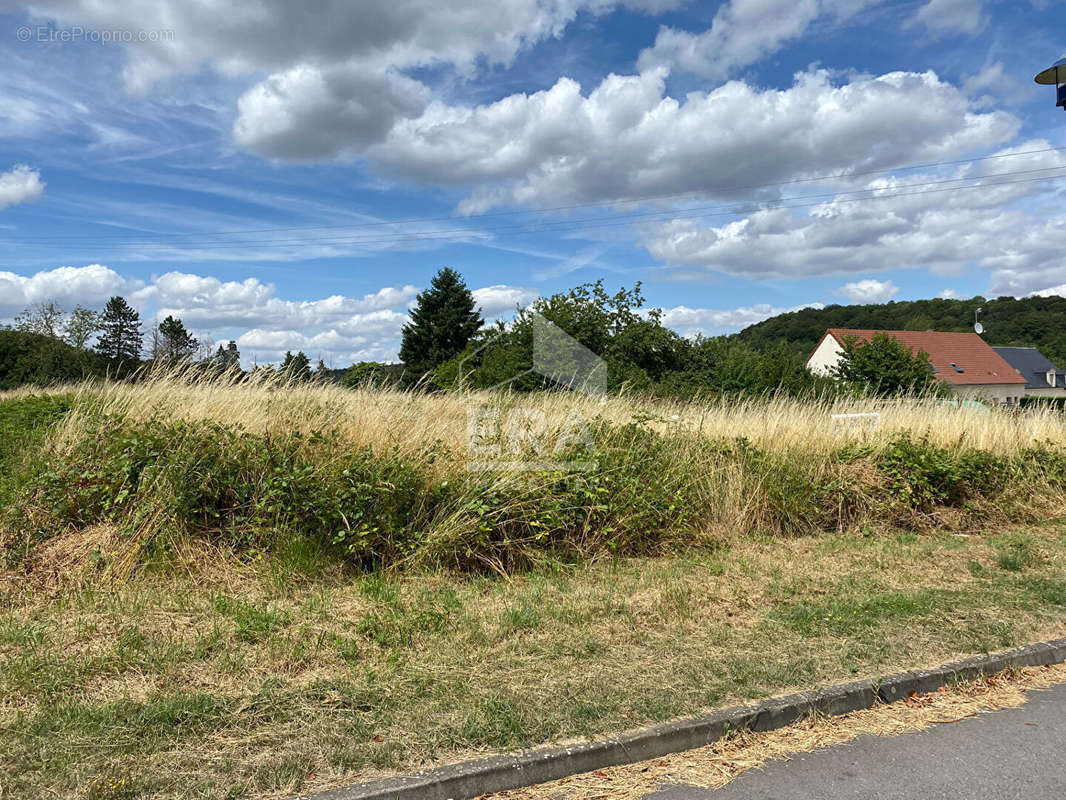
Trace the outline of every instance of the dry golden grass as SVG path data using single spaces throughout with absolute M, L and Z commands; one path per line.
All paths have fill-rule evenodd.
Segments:
M 558 428 L 576 410 L 586 421 L 599 417 L 615 423 L 629 423 L 637 416 L 664 430 L 680 430 L 704 437 L 745 437 L 770 452 L 803 450 L 813 455 L 833 451 L 847 438 L 861 438 L 876 444 L 907 432 L 946 447 L 961 443 L 1004 455 L 1035 444 L 1066 445 L 1066 426 L 1061 415 L 1044 409 L 1015 414 L 995 409 L 983 411 L 932 400 L 843 400 L 812 402 L 786 398 L 738 400 L 725 399 L 691 402 L 648 399 L 619 395 L 597 398 L 563 392 L 517 395 L 482 393 L 419 394 L 379 388 L 351 390 L 332 384 L 281 385 L 266 376 L 243 381 L 205 380 L 169 373 L 136 384 L 92 382 L 73 387 L 75 395 L 105 411 L 141 421 L 152 418 L 211 421 L 239 425 L 251 432 L 336 430 L 355 445 L 398 447 L 405 452 L 422 452 L 427 445 L 439 440 L 460 453 L 467 447 L 469 410 L 488 405 L 537 408 L 545 413 L 550 428 Z M 834 423 L 833 414 L 878 412 L 881 416 L 875 431 Z M 0 400 L 30 394 L 29 389 L 0 394 Z M 77 413 L 67 423 L 77 426 Z M 70 386 L 50 391 L 70 391 Z
M 714 789 L 723 787 L 751 769 L 758 769 L 769 761 L 843 744 L 861 735 L 894 736 L 918 731 L 940 724 L 1023 705 L 1027 700 L 1027 693 L 1066 681 L 1066 664 L 1011 670 L 992 677 L 968 681 L 925 695 L 916 695 L 903 701 L 834 717 L 814 716 L 781 729 L 761 733 L 741 732 L 705 747 L 639 763 L 607 768 L 532 787 L 482 796 L 485 800 L 638 800 L 676 784 Z

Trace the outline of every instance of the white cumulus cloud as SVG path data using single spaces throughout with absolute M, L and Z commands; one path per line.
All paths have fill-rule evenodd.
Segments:
M 25 203 L 31 203 L 40 199 L 43 195 L 46 184 L 41 180 L 39 172 L 25 165 L 17 165 L 12 169 L 6 172 L 0 173 L 0 209 L 10 206 Z
M 708 92 L 692 92 L 681 102 L 665 93 L 665 71 L 658 70 L 630 76 L 610 75 L 586 96 L 577 82 L 564 77 L 548 90 L 511 96 L 476 108 L 432 102 L 421 116 L 399 121 L 383 141 L 366 149 L 364 156 L 381 172 L 427 184 L 480 185 L 460 209 L 474 214 L 500 204 L 550 204 L 627 199 L 689 192 L 717 198 L 751 197 L 750 187 L 801 177 L 942 159 L 1002 143 L 1015 135 L 1020 122 L 1008 112 L 974 112 L 966 95 L 931 72 L 859 76 L 841 84 L 826 69 L 799 73 L 790 88 L 762 91 L 736 80 Z
M 539 296 L 539 292 L 535 290 L 516 286 L 500 285 L 495 285 L 473 290 L 472 294 L 484 318 L 488 320 L 513 311 L 519 306 L 525 307 Z
M 847 18 L 867 7 L 877 4 L 883 0 L 732 0 L 718 8 L 709 30 L 695 33 L 667 26 L 661 26 L 653 46 L 641 52 L 637 64 L 643 69 L 662 67 L 691 73 L 710 79 L 724 79 L 740 68 L 750 65 L 779 50 L 787 43 L 801 37 L 815 21 L 824 17 Z
M 482 60 L 489 65 L 509 65 L 518 53 L 545 39 L 560 36 L 582 11 L 601 15 L 621 6 L 656 13 L 679 5 L 679 0 L 451 0 L 443 3 L 435 0 L 326 0 L 310 6 L 288 0 L 248 0 L 237 5 L 227 0 L 163 0 L 111 3 L 94 0 L 34 0 L 27 5 L 33 17 L 100 30 L 157 31 L 150 41 L 136 41 L 125 46 L 129 57 L 122 75 L 129 90 L 144 93 L 160 80 L 181 73 L 195 73 L 206 66 L 226 76 L 281 71 L 300 65 L 330 67 L 346 63 L 357 64 L 368 70 L 449 65 L 469 75 Z
M 276 74 L 247 90 L 238 101 L 238 116 L 233 129 L 234 138 L 238 144 L 250 150 L 279 159 L 298 160 L 330 157 L 349 151 L 357 152 L 383 139 L 399 119 L 418 116 L 429 102 L 429 92 L 421 83 L 391 71 L 369 73 L 361 67 L 348 65 L 327 70 L 301 64 L 281 74 Z
M 387 287 L 359 298 L 337 295 L 310 301 L 285 300 L 278 297 L 276 287 L 253 278 L 237 281 L 222 281 L 215 277 L 176 272 L 169 272 L 156 278 L 145 291 L 162 316 L 169 314 L 179 316 L 188 323 L 199 328 L 231 327 L 249 325 L 273 329 L 317 327 L 337 323 L 362 313 L 403 306 L 418 293 L 415 286 Z
M 144 287 L 143 282 L 125 278 L 110 268 L 99 264 L 80 267 L 65 266 L 54 269 L 40 271 L 30 276 L 24 276 L 6 271 L 0 271 L 0 319 L 9 319 L 32 305 L 51 302 L 67 309 L 79 304 L 89 307 L 101 306 L 112 296 L 118 294 L 137 295 Z
M 1066 276 L 1060 253 L 1066 240 L 1066 220 L 1055 218 L 1047 223 L 1018 207 L 1019 203 L 1052 196 L 1057 184 L 1040 178 L 1056 176 L 1066 160 L 1045 141 L 1037 139 L 1000 152 L 1004 156 L 1038 149 L 1044 152 L 1009 158 L 998 158 L 946 174 L 913 174 L 903 178 L 880 178 L 857 185 L 862 194 L 845 194 L 805 209 L 770 207 L 717 226 L 687 217 L 647 226 L 645 244 L 651 254 L 667 264 L 763 279 L 851 275 L 878 270 L 923 267 L 945 274 L 956 274 L 973 265 L 990 270 L 994 290 L 1018 294 L 1061 282 Z M 930 184 L 963 177 L 978 181 L 976 189 L 957 188 L 963 184 Z M 1007 172 L 1026 172 L 1023 182 Z
M 836 290 L 836 294 L 858 303 L 882 303 L 894 298 L 899 293 L 899 288 L 891 281 L 881 281 L 874 279 L 866 279 L 848 283 Z

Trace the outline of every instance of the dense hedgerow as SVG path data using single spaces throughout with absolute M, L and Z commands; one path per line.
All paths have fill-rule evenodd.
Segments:
M 81 410 L 77 423 L 46 441 L 41 432 L 65 414 L 69 400 L 35 398 L 0 405 L 0 425 L 23 431 L 19 453 L 7 452 L 8 501 L 4 525 L 34 542 L 73 529 L 109 522 L 145 542 L 165 545 L 173 535 L 204 537 L 242 550 L 269 550 L 297 537 L 366 569 L 414 560 L 508 571 L 546 556 L 576 558 L 603 553 L 634 556 L 704 542 L 724 528 L 739 534 L 800 535 L 878 523 L 920 526 L 950 508 L 970 521 L 1033 517 L 1066 492 L 1066 453 L 1051 446 L 1035 446 L 1008 455 L 960 445 L 950 447 L 904 433 L 880 444 L 845 445 L 829 453 L 765 449 L 744 438 L 703 438 L 681 430 L 656 431 L 641 417 L 626 425 L 596 419 L 589 429 L 591 441 L 552 456 L 563 461 L 595 462 L 594 470 L 517 472 L 468 471 L 464 454 L 438 440 L 417 451 L 357 446 L 336 431 L 257 433 L 216 422 L 157 419 L 135 422 L 119 414 Z
M 0 404 L 0 508 L 11 506 L 16 489 L 24 484 L 26 478 L 23 472 L 23 454 L 37 447 L 50 429 L 70 408 L 70 397 L 58 396 L 32 396 Z
M 39 533 L 106 522 L 163 534 L 178 532 L 212 537 L 238 547 L 268 548 L 282 537 L 302 536 L 364 566 L 387 564 L 422 551 L 459 563 L 486 561 L 510 566 L 532 550 L 588 551 L 602 548 L 630 552 L 653 549 L 665 538 L 691 524 L 700 507 L 692 487 L 678 480 L 668 441 L 635 425 L 617 429 L 601 426 L 594 471 L 533 473 L 512 481 L 492 472 L 465 473 L 456 468 L 442 480 L 432 464 L 449 455 L 437 445 L 416 456 L 353 447 L 334 433 L 259 435 L 215 423 L 153 422 L 133 426 L 119 416 L 107 416 L 71 445 L 66 442 L 44 449 L 19 501 L 44 522 Z M 559 457 L 590 459 L 593 455 L 572 450 Z

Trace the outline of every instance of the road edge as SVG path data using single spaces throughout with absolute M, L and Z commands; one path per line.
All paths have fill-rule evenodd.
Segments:
M 929 693 L 949 684 L 997 673 L 1011 667 L 1042 666 L 1066 661 L 1066 637 L 952 662 L 933 669 L 904 672 L 877 679 L 867 679 L 772 698 L 758 703 L 731 707 L 689 719 L 650 726 L 610 738 L 471 760 L 380 780 L 298 796 L 295 800 L 469 800 L 485 794 L 524 787 L 612 766 L 633 763 L 705 746 L 734 730 L 766 731 L 784 727 L 813 712 L 834 716 L 872 707 L 877 703 L 893 703 L 914 693 Z

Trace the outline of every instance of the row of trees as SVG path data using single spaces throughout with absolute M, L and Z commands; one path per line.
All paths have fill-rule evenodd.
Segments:
M 514 320 L 486 326 L 470 290 L 456 270 L 442 269 L 418 297 L 403 331 L 399 365 L 362 363 L 351 366 L 343 380 L 348 386 L 371 382 L 441 389 L 506 387 L 519 391 L 546 388 L 554 381 L 535 370 L 535 329 L 544 319 L 602 359 L 605 387 L 612 392 L 621 388 L 666 395 L 782 393 L 800 395 L 837 391 L 842 386 L 874 387 L 883 394 L 929 389 L 937 385 L 926 355 L 915 357 L 895 340 L 881 336 L 866 345 L 849 343 L 836 380 L 814 376 L 805 368 L 804 357 L 786 340 L 752 343 L 739 336 L 685 338 L 664 326 L 660 310 L 646 310 L 640 284 L 610 294 L 600 280 L 537 300 L 527 308 L 518 308 Z M 139 314 L 123 297 L 115 296 L 99 311 L 78 307 L 66 315 L 53 303 L 41 304 L 18 315 L 11 330 L 0 331 L 0 387 L 74 379 L 94 374 L 126 375 L 144 364 L 145 339 Z M 240 354 L 234 340 L 212 352 L 187 330 L 181 319 L 169 315 L 150 331 L 149 362 L 167 366 L 193 364 L 218 372 L 240 369 Z M 260 367 L 294 381 L 333 380 L 337 375 L 320 360 L 314 370 L 305 352 L 286 352 L 281 365 Z
M 605 361 L 607 390 L 615 391 L 621 388 L 667 395 L 781 393 L 798 396 L 861 388 L 887 394 L 934 389 L 937 384 L 926 354 L 914 356 L 894 339 L 879 337 L 869 344 L 850 343 L 835 380 L 813 375 L 806 369 L 805 356 L 783 341 L 772 341 L 756 346 L 737 336 L 685 338 L 663 325 L 661 310 L 647 310 L 640 285 L 610 293 L 600 280 L 540 299 L 517 311 L 513 321 L 485 326 L 470 292 L 457 272 L 444 268 L 418 298 L 405 327 L 400 352 L 402 368 L 365 363 L 352 366 L 345 380 L 350 386 L 367 381 L 415 384 L 444 389 L 505 387 L 518 391 L 544 388 L 553 382 L 535 370 L 534 340 L 538 317 L 557 327 Z
M 102 312 L 77 306 L 67 315 L 53 302 L 39 304 L 25 310 L 14 319 L 12 330 L 46 337 L 79 350 L 91 350 L 113 364 L 141 363 L 144 346 L 144 337 L 139 313 L 121 295 L 109 299 Z M 151 356 L 152 361 L 176 362 L 194 359 L 200 343 L 185 327 L 180 319 L 168 316 L 152 331 Z M 95 336 L 96 342 L 94 348 L 89 345 Z
M 9 327 L 0 327 L 0 390 L 24 385 L 69 381 L 95 376 L 128 376 L 147 364 L 167 366 L 190 365 L 219 374 L 241 370 L 241 356 L 236 342 L 231 340 L 213 350 L 189 331 L 180 318 L 169 315 L 150 330 L 146 337 L 139 312 L 123 297 L 115 296 L 100 311 L 77 306 L 67 314 L 53 302 L 39 304 L 21 312 Z M 281 365 L 258 366 L 254 369 L 278 373 L 293 381 L 332 380 L 337 376 L 320 359 L 315 369 L 304 352 L 286 352 Z
M 27 309 L 17 316 L 10 327 L 0 330 L 0 389 L 30 383 L 48 383 L 109 374 L 115 376 L 128 375 L 145 364 L 145 337 L 139 313 L 122 296 L 115 296 L 99 311 L 77 306 L 68 315 L 54 303 L 42 303 Z M 219 346 L 215 352 L 207 351 L 178 318 L 169 315 L 151 330 L 147 362 L 169 366 L 194 363 L 220 371 L 239 368 L 240 355 L 235 341 Z

